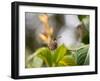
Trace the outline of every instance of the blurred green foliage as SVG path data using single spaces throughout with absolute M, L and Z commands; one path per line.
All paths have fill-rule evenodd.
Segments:
M 89 15 L 78 15 L 79 18 L 83 25 L 84 29 L 84 31 L 82 41 L 84 44 L 89 44 L 89 38 L 90 40 L 89 35 L 89 23 L 90 25 L 89 21 L 90 17 L 89 19 Z
M 70 66 L 83 65 L 87 65 L 89 64 L 89 60 L 88 56 L 89 52 L 88 54 L 89 49 L 89 45 L 83 45 L 83 46 L 79 48 L 74 50 L 70 50 L 66 47 L 64 45 L 64 44 L 60 46 L 55 50 L 53 50 L 53 51 L 46 47 L 43 47 L 36 50 L 36 52 L 31 55 L 30 56 L 28 60 L 27 68 L 43 67 L 55 67 L 66 66 Z
M 86 17 L 86 15 L 78 15 L 79 18 L 82 22 L 82 19 Z

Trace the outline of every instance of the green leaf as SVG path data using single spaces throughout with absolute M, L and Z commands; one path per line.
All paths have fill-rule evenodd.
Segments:
M 76 54 L 77 56 L 76 55 L 77 59 L 77 64 L 80 65 L 84 65 L 86 58 L 89 64 L 88 56 L 89 52 L 88 54 L 89 46 L 87 45 L 83 47 L 81 47 L 81 48 L 77 50 Z
M 41 67 L 43 63 L 43 61 L 40 57 L 36 56 L 35 56 L 27 62 L 27 68 L 32 68 L 35 67 L 33 68 L 40 67 Z
M 59 62 L 58 65 L 61 66 L 75 66 L 76 64 L 75 59 L 73 55 L 68 55 L 64 56 Z
M 43 61 L 40 57 L 36 56 L 35 56 L 32 62 L 32 66 L 35 67 L 41 67 L 43 63 Z
M 88 49 L 88 53 L 84 63 L 84 65 L 89 65 L 89 53 L 90 53 Z
M 57 61 L 58 63 L 64 56 L 67 52 L 67 49 L 64 45 L 64 44 L 60 46 L 55 50 L 55 52 L 53 56 L 53 60 L 57 65 Z
M 38 67 L 43 66 L 43 62 L 45 65 L 46 66 L 51 66 L 52 65 L 51 62 L 51 53 L 49 49 L 45 47 L 44 47 L 37 49 L 36 52 L 35 52 L 28 57 L 27 62 L 27 66 L 28 68 L 33 67 Z M 41 66 L 41 64 L 42 64 L 42 65 Z
M 42 59 L 43 59 L 43 60 L 45 64 L 45 66 L 50 67 L 52 66 L 52 57 L 51 52 L 49 48 L 44 48 L 40 51 L 39 49 L 40 52 L 38 52 L 38 56 Z M 38 51 L 38 50 L 37 49 L 37 51 Z

